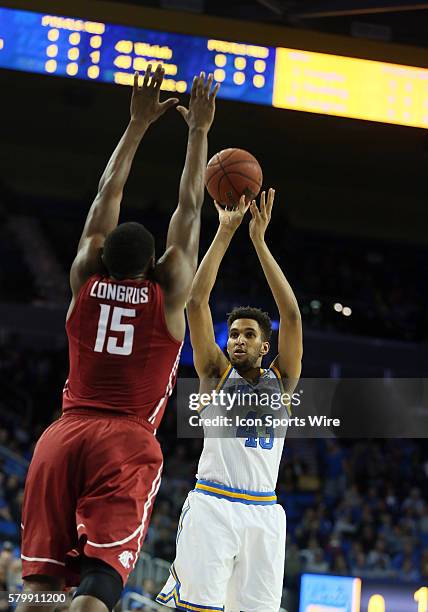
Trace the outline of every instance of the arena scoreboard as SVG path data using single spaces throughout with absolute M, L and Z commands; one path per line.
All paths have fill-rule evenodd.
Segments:
M 303 574 L 301 580 L 300 603 L 299 612 L 360 612 L 361 592 L 361 579 L 350 577 Z
M 319 574 L 303 574 L 301 580 L 299 612 L 428 612 L 428 587 L 424 585 L 404 582 L 397 580 L 384 581 L 354 577 L 325 575 Z
M 161 88 L 170 92 L 184 93 L 190 90 L 194 75 L 202 71 L 213 72 L 217 81 L 222 82 L 221 97 L 263 104 L 271 104 L 275 61 L 275 48 L 249 44 L 242 44 L 174 33 L 158 31 L 60 16 L 10 9 L 0 8 L 0 67 L 60 76 L 94 80 L 109 83 L 132 84 L 134 70 L 144 72 L 148 64 L 161 62 L 165 69 L 165 77 Z
M 75 17 L 55 15 L 0 7 L 0 68 L 127 85 L 131 84 L 134 70 L 144 72 L 148 64 L 161 62 L 166 70 L 162 90 L 175 93 L 184 93 L 190 90 L 193 76 L 201 71 L 213 72 L 216 80 L 222 84 L 218 97 L 288 109 L 424 128 L 428 128 L 428 69 L 323 53 L 224 40 L 88 20 Z

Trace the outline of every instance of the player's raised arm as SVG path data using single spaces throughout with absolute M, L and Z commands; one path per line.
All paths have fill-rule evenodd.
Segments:
M 161 103 L 159 99 L 160 88 L 163 80 L 164 72 L 161 65 L 157 66 L 156 70 L 151 78 L 151 64 L 149 64 L 141 87 L 138 82 L 139 74 L 135 72 L 130 111 L 130 121 L 122 137 L 112 155 L 100 179 L 97 194 L 88 214 L 78 247 L 78 252 L 71 269 L 70 280 L 74 298 L 82 286 L 91 275 L 102 270 L 101 255 L 102 249 L 106 236 L 117 226 L 124 187 L 128 177 L 134 157 L 140 143 L 150 124 L 156 120 L 169 108 L 179 101 L 175 98 L 171 98 Z
M 219 267 L 234 234 L 250 205 L 245 203 L 245 196 L 242 197 L 238 205 L 234 210 L 223 209 L 215 202 L 219 215 L 219 227 L 210 247 L 202 260 L 192 284 L 190 295 L 186 308 L 189 325 L 191 342 L 193 350 L 195 368 L 200 378 L 209 377 L 216 377 L 222 374 L 228 365 L 227 359 L 215 340 L 214 328 L 209 303 L 209 298 L 217 277 Z
M 186 302 L 197 265 L 199 243 L 201 210 L 204 198 L 204 176 L 207 160 L 208 133 L 214 118 L 215 110 L 215 100 L 220 84 L 213 85 L 213 74 L 209 75 L 205 82 L 205 73 L 201 72 L 199 76 L 194 77 L 188 109 L 179 105 L 177 109 L 186 121 L 189 130 L 186 157 L 180 183 L 178 205 L 172 216 L 167 235 L 166 252 L 157 265 L 157 278 L 166 291 L 167 307 L 182 309 Z
M 213 121 L 215 112 L 215 99 L 220 86 L 218 82 L 213 88 L 213 75 L 210 74 L 205 82 L 205 73 L 201 72 L 199 77 L 194 77 L 188 109 L 179 105 L 177 109 L 186 121 L 189 129 L 185 163 L 180 182 L 178 205 L 170 221 L 167 239 L 167 248 L 171 246 L 179 247 L 185 255 L 193 269 L 193 275 L 196 270 L 199 241 L 200 219 L 200 212 L 204 198 L 204 178 L 207 161 L 208 133 Z
M 286 376 L 297 384 L 301 371 L 301 362 L 303 353 L 301 316 L 298 304 L 292 289 L 285 276 L 269 249 L 265 241 L 265 232 L 270 220 L 274 199 L 275 191 L 270 188 L 266 202 L 264 191 L 260 199 L 260 209 L 258 208 L 255 200 L 251 203 L 250 210 L 252 217 L 249 228 L 251 239 L 255 248 L 280 314 L 279 338 L 278 343 L 279 353 L 274 363 L 282 375 Z

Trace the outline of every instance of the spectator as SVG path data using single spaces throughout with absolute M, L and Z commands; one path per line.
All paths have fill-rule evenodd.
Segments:
M 375 547 L 367 555 L 366 563 L 369 569 L 379 568 L 384 569 L 390 569 L 391 565 L 391 560 L 390 556 L 386 553 L 386 544 L 384 540 L 380 538 L 376 542 Z
M 158 594 L 158 590 L 156 585 L 154 581 L 150 578 L 146 578 L 143 582 L 143 586 L 142 593 L 144 596 L 150 599 L 154 599 L 154 597 Z
M 426 582 L 428 579 L 428 548 L 424 548 L 421 555 L 420 569 L 421 579 L 422 580 Z
M 328 572 L 329 566 L 327 561 L 324 556 L 322 549 L 318 547 L 313 551 L 313 555 L 307 562 L 305 566 L 305 571 L 312 573 L 324 573 Z
M 406 558 L 403 562 L 402 566 L 400 570 L 400 580 L 407 582 L 416 582 L 420 580 L 420 573 L 416 567 L 415 567 L 411 558 Z
M 286 582 L 289 586 L 296 587 L 298 584 L 298 577 L 302 570 L 302 561 L 299 549 L 295 542 L 288 542 L 286 547 L 285 570 L 285 578 Z
M 321 483 L 319 477 L 314 470 L 310 468 L 306 462 L 302 461 L 299 466 L 297 480 L 297 490 L 304 492 L 314 492 L 320 490 Z
M 357 528 L 356 524 L 352 521 L 351 510 L 348 508 L 343 508 L 334 524 L 334 533 L 340 537 L 342 535 L 351 535 L 355 534 Z
M 367 566 L 365 553 L 361 551 L 362 552 L 357 552 L 351 564 L 351 571 L 352 575 L 357 576 L 364 578 L 369 576 L 369 569 Z
M 340 576 L 345 576 L 349 575 L 349 570 L 344 554 L 339 554 L 334 557 L 332 565 L 330 569 L 332 574 Z
M 406 497 L 406 498 L 403 502 L 402 506 L 402 510 L 406 511 L 409 510 L 413 513 L 417 514 L 421 514 L 423 512 L 425 504 L 422 498 L 420 489 L 417 487 L 413 487 L 410 492 L 410 495 Z

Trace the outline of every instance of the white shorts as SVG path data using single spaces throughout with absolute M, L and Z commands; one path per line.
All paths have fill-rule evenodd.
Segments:
M 190 492 L 183 506 L 178 528 L 176 558 L 171 568 L 169 579 L 155 601 L 166 606 L 180 610 L 202 612 L 279 612 L 282 594 L 285 556 L 286 518 L 283 508 L 278 504 L 262 505 L 246 502 L 234 501 L 195 490 Z

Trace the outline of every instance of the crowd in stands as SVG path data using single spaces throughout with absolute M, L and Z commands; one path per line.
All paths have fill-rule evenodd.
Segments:
M 290 226 L 285 217 L 277 217 L 268 229 L 267 240 L 274 254 L 280 262 L 297 295 L 305 324 L 308 328 L 411 341 L 422 341 L 428 339 L 428 287 L 424 281 L 428 273 L 428 259 L 426 249 L 353 238 L 308 233 Z M 237 304 L 254 304 L 275 313 L 275 307 L 255 253 L 248 238 L 246 228 L 240 228 L 226 256 L 219 275 L 212 301 L 215 318 L 221 318 Z M 21 205 L 16 214 L 34 214 L 35 206 L 38 212 L 37 217 L 54 255 L 59 260 L 66 276 L 74 256 L 88 204 L 35 202 Z M 155 201 L 135 211 L 124 206 L 121 221 L 138 220 L 145 223 L 157 238 L 157 255 L 161 254 L 164 244 L 160 238 L 166 236 L 169 217 Z M 201 238 L 201 255 L 206 251 L 217 228 L 217 217 L 208 211 L 204 216 Z M 28 291 L 24 296 L 0 289 L 0 299 L 30 300 L 28 293 L 31 283 L 18 283 L 16 291 Z M 21 275 L 24 266 L 15 249 L 6 255 L 16 268 L 14 273 Z M 333 307 L 337 303 L 350 308 L 352 312 L 348 317 Z
M 287 439 L 280 471 L 277 493 L 287 512 L 287 533 L 286 584 L 291 587 L 296 586 L 301 572 L 305 571 L 413 581 L 428 577 L 428 450 L 422 440 L 306 440 Z M 25 470 L 21 460 L 30 460 L 37 439 L 45 426 L 59 414 L 62 387 L 67 367 L 66 354 L 47 351 L 37 354 L 19 349 L 15 339 L 0 346 L 0 382 L 7 380 L 9 387 L 24 386 L 32 398 L 32 414 L 23 414 L 19 405 L 11 411 L 7 394 L 0 397 L 0 540 L 0 590 L 19 582 L 19 529 Z M 159 435 L 165 456 L 164 477 L 154 509 L 144 550 L 156 557 L 169 561 L 174 559 L 176 530 L 182 504 L 188 492 L 194 486 L 197 461 L 203 441 L 177 439 L 175 400 L 171 399 Z M 158 586 L 145 581 L 145 592 L 155 591 Z

